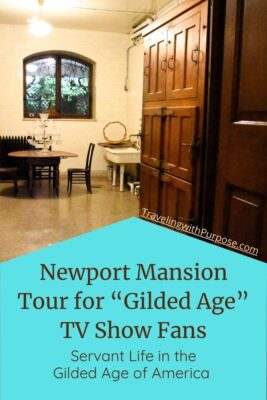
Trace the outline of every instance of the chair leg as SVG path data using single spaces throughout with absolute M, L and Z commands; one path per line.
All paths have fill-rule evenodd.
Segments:
M 17 178 L 17 176 L 15 176 L 14 179 L 14 196 L 16 196 L 18 191 Z
M 67 193 L 69 193 L 70 189 L 70 185 L 71 175 L 72 174 L 68 173 L 68 180 L 67 189 Z
M 86 174 L 86 178 L 85 176 L 86 180 L 87 192 L 91 193 L 90 194 L 92 193 L 91 186 L 90 174 L 88 171 Z
M 51 177 L 52 171 L 51 166 L 49 166 L 48 174 L 49 186 L 51 182 Z
M 91 183 L 91 178 L 89 173 L 88 180 L 89 190 L 90 194 L 92 194 Z
M 71 172 L 69 172 L 68 175 L 67 191 L 70 195 L 72 192 L 73 177 L 75 180 L 75 174 Z M 91 184 L 91 180 L 90 173 L 86 172 L 85 173 L 84 178 L 87 190 L 87 192 L 91 194 L 92 192 Z M 82 183 L 81 177 L 83 176 L 79 175 L 81 174 L 77 175 L 77 183 Z
M 88 174 L 86 171 L 85 176 L 85 180 L 87 191 L 88 192 L 90 192 L 89 182 L 88 178 Z
M 70 182 L 69 193 L 71 196 L 72 190 L 72 174 L 70 174 Z

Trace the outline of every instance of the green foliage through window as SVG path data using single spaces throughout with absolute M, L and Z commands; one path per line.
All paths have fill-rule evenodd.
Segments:
M 37 117 L 40 112 L 47 111 L 51 111 L 54 117 L 73 117 L 90 118 L 91 114 L 92 92 L 91 94 L 92 65 L 72 57 L 67 57 L 60 54 L 44 54 L 46 55 L 35 56 L 28 58 L 24 61 L 24 116 L 29 117 Z

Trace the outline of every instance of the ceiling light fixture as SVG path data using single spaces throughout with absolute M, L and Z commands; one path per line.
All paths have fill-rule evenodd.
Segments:
M 47 36 L 52 30 L 52 26 L 47 22 L 43 20 L 40 18 L 42 9 L 42 7 L 44 4 L 44 0 L 38 0 L 39 8 L 39 16 L 37 17 L 33 17 L 29 22 L 29 27 L 28 29 L 29 33 L 30 33 L 36 36 L 41 37 Z

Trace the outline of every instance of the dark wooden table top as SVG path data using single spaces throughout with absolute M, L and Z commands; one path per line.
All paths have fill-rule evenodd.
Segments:
M 50 151 L 48 150 L 46 151 L 30 150 L 27 150 L 23 151 L 16 151 L 8 153 L 8 156 L 22 158 L 59 158 L 78 157 L 78 155 L 74 153 L 63 151 Z

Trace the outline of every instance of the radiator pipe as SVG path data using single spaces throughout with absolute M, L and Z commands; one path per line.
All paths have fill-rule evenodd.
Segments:
M 124 89 L 126 91 L 128 91 L 128 87 L 129 73 L 129 64 L 130 50 L 134 47 L 136 46 L 136 42 L 133 42 L 133 46 L 132 44 L 127 50 L 127 66 L 125 82 Z

